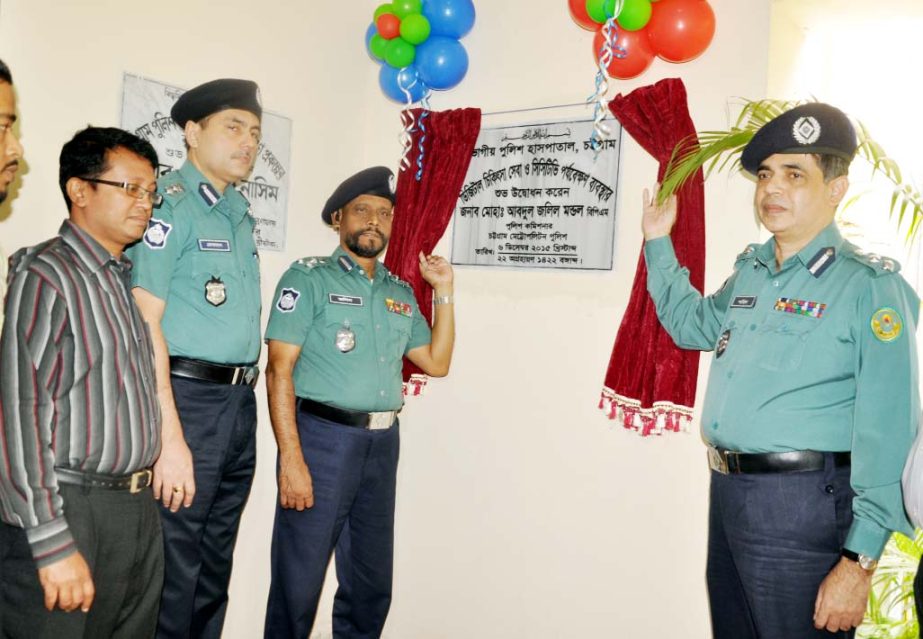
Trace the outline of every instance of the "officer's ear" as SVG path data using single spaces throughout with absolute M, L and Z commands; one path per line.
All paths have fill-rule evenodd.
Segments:
M 184 127 L 184 133 L 187 144 L 191 148 L 196 148 L 198 145 L 199 137 L 202 127 L 199 123 L 189 120 Z
M 332 213 L 331 218 L 332 225 L 334 230 L 338 230 L 338 228 L 341 222 L 342 213 L 342 209 L 338 209 Z
M 847 176 L 842 175 L 832 179 L 826 184 L 829 202 L 835 209 L 845 196 L 849 187 L 849 181 Z

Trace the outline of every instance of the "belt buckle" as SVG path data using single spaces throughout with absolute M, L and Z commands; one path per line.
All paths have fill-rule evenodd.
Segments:
M 727 475 L 729 472 L 727 459 L 724 453 L 716 448 L 709 445 L 708 452 L 709 465 L 711 469 L 721 474 Z
M 253 387 L 255 386 L 259 371 L 257 366 L 249 366 L 244 374 L 244 381 L 246 385 Z
M 394 411 L 384 411 L 382 412 L 375 412 L 369 413 L 369 422 L 367 428 L 369 430 L 381 430 L 390 428 L 393 422 L 394 416 Z
M 131 475 L 131 481 L 129 490 L 131 494 L 135 494 L 150 486 L 152 478 L 152 472 L 149 468 L 136 472 Z M 144 478 L 144 482 L 141 486 L 141 478 Z

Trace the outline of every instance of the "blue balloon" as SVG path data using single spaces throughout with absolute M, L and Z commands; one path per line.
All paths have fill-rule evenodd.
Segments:
M 370 46 L 371 38 L 377 34 L 377 29 L 376 25 L 373 21 L 369 26 L 365 34 L 365 43 L 367 52 L 370 57 L 377 62 L 381 61 L 373 55 Z
M 380 87 L 387 97 L 402 104 L 407 104 L 407 98 L 401 86 L 410 93 L 411 102 L 419 102 L 425 95 L 427 88 L 420 77 L 417 69 L 414 64 L 401 69 L 397 69 L 387 64 L 382 64 L 379 76 Z
M 463 45 L 456 39 L 444 36 L 431 36 L 428 40 L 417 47 L 415 65 L 423 82 L 429 87 L 436 90 L 445 90 L 456 86 L 464 77 L 468 68 L 468 55 Z
M 445 36 L 458 39 L 467 34 L 473 26 L 475 21 L 475 8 L 472 0 L 427 0 L 423 5 L 422 14 L 429 20 L 431 28 L 431 36 Z

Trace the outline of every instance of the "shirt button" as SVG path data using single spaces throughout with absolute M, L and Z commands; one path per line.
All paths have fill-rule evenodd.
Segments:
M 381 357 L 379 358 L 380 362 L 384 363 L 385 362 L 385 358 L 383 357 Z
M 772 282 L 774 287 L 779 287 L 780 285 L 779 281 L 778 280 L 776 280 Z
M 750 328 L 751 331 L 753 331 L 757 329 L 757 325 L 755 324 L 751 324 L 749 328 Z
M 824 489 L 827 494 L 832 494 L 836 491 L 835 490 L 833 485 L 827 484 Z
M 734 378 L 733 377 L 733 372 L 728 372 L 727 374 L 727 378 L 730 379 Z
M 714 430 L 718 430 L 719 426 L 720 425 L 716 422 L 714 422 L 713 424 L 712 422 L 711 429 Z
M 380 390 L 380 396 L 385 396 L 385 392 L 384 390 Z
M 380 324 L 376 324 L 376 330 L 380 330 L 381 327 Z

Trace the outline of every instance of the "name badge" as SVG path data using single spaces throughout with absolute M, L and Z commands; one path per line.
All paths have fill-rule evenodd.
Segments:
M 329 303 L 336 304 L 358 306 L 363 306 L 363 297 L 351 296 L 331 293 L 328 296 Z
M 229 240 L 220 240 L 198 239 L 198 247 L 200 251 L 232 252 Z
M 754 308 L 757 300 L 757 296 L 736 296 L 730 305 L 731 308 Z

